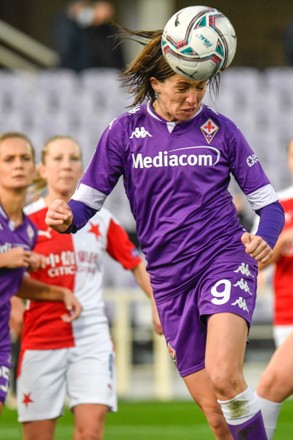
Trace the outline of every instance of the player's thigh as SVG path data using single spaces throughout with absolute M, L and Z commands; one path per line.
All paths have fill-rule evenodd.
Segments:
M 22 425 L 23 436 L 23 440 L 53 440 L 57 421 L 57 419 L 53 419 L 49 420 L 45 420 L 29 422 L 24 422 Z
M 17 401 L 19 422 L 28 422 L 53 419 L 63 414 L 64 402 L 66 394 L 66 376 L 68 349 L 58 349 L 56 350 L 26 350 L 21 352 L 18 371 L 17 384 Z
M 98 344 L 97 341 L 70 349 L 70 365 L 67 374 L 67 389 L 70 409 L 82 404 L 93 404 L 104 405 L 111 411 L 117 411 L 116 380 L 115 355 L 113 350 L 113 346 L 109 336 L 105 335 L 100 340 Z
M 219 370 L 222 368 L 229 374 L 240 372 L 242 372 L 245 352 L 247 342 L 248 328 L 247 322 L 241 316 L 230 313 L 219 313 L 211 316 L 208 320 L 208 324 L 206 351 L 206 367 L 209 371 L 215 369 Z

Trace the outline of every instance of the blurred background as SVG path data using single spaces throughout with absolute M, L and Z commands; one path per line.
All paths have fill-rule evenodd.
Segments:
M 213 6 L 228 16 L 236 28 L 238 37 L 238 50 L 233 64 L 253 66 L 261 69 L 271 66 L 285 65 L 283 49 L 283 38 L 284 30 L 289 21 L 293 19 L 293 6 L 291 0 L 257 0 L 247 0 L 243 2 L 232 2 L 228 0 L 215 0 L 211 2 L 202 1 L 198 4 Z M 0 0 L 0 18 L 43 44 L 50 46 L 50 37 L 49 32 L 52 16 L 68 3 L 63 0 Z M 136 28 L 141 28 L 145 26 L 150 29 L 162 28 L 167 18 L 177 10 L 197 3 L 186 0 L 110 0 L 115 10 L 115 20 L 120 24 Z
M 117 45 L 111 21 L 133 29 L 161 29 L 175 11 L 193 3 L 183 0 L 114 0 L 109 2 L 45 0 L 0 0 L 0 131 L 23 131 L 32 139 L 38 155 L 46 139 L 56 134 L 69 134 L 78 139 L 83 148 L 84 166 L 88 163 L 100 135 L 107 125 L 132 102 L 119 86 L 118 73 L 138 53 L 139 45 L 132 43 Z M 213 102 L 208 93 L 204 101 L 236 121 L 259 158 L 277 191 L 292 183 L 286 161 L 286 142 L 293 134 L 293 3 L 288 0 L 248 0 L 241 2 L 215 0 L 211 2 L 200 1 L 201 5 L 213 6 L 228 16 L 236 30 L 238 41 L 237 52 L 231 67 L 222 74 L 220 96 Z M 149 304 L 137 290 L 130 275 L 106 257 L 106 269 L 105 284 L 108 313 L 118 354 L 119 395 L 128 398 L 156 397 L 162 399 L 188 396 L 167 353 L 163 340 L 153 335 Z M 246 358 L 246 369 L 253 386 L 274 349 L 271 327 L 273 299 L 271 285 L 272 274 L 269 269 L 262 277 L 253 328 Z M 105 204 L 118 218 L 136 243 L 135 224 L 120 182 Z M 252 213 L 233 183 L 231 187 L 242 221 L 249 225 L 253 222 Z

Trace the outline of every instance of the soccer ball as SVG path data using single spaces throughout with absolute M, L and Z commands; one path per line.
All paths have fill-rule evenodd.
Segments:
M 162 47 L 162 51 L 166 61 L 176 73 L 195 80 L 207 80 L 214 77 L 218 73 L 226 69 L 231 63 L 235 55 L 237 43 L 237 39 L 235 31 L 231 23 L 226 16 L 214 8 L 206 6 L 190 6 L 179 11 L 172 16 L 164 27 L 161 43 Z

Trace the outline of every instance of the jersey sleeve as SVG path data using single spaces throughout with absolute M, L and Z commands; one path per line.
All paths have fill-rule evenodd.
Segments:
M 122 123 L 116 124 L 114 120 L 104 132 L 100 139 L 92 158 L 82 178 L 79 185 L 72 198 L 78 202 L 82 202 L 97 211 L 101 209 L 106 198 L 111 192 L 115 186 L 119 178 L 123 173 L 123 155 L 120 149 L 121 143 L 123 143 L 123 134 Z
M 278 200 L 278 196 L 266 174 L 258 158 L 239 129 L 235 125 L 235 129 L 230 130 L 228 142 L 231 168 L 231 171 L 241 189 L 246 196 L 251 206 L 254 211 L 258 210 Z
M 137 249 L 131 241 L 127 233 L 124 229 L 120 224 L 116 222 L 114 218 L 110 219 L 107 235 L 107 243 L 106 250 L 111 257 L 117 261 L 127 270 L 131 270 L 135 268 L 142 260 Z

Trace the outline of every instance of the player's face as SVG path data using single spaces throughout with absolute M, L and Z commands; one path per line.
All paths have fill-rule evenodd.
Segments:
M 288 148 L 288 163 L 289 169 L 293 177 L 293 141 L 292 139 L 289 143 Z
M 199 108 L 206 91 L 206 81 L 197 81 L 185 78 L 179 75 L 174 75 L 163 82 L 158 81 L 156 78 L 151 78 L 151 84 L 154 90 L 157 94 L 157 98 L 154 103 L 154 107 L 157 113 L 165 119 L 169 121 L 177 122 L 189 120 L 195 115 Z
M 0 187 L 15 190 L 20 190 L 27 189 L 29 185 L 31 185 L 35 172 L 35 167 L 32 149 L 28 142 L 21 138 L 13 137 L 2 140 L 0 144 Z
M 79 146 L 71 139 L 56 139 L 48 144 L 45 159 L 45 164 L 41 165 L 40 172 L 41 176 L 47 180 L 48 190 L 57 197 L 70 197 L 74 191 L 81 176 L 83 171 L 81 155 Z

